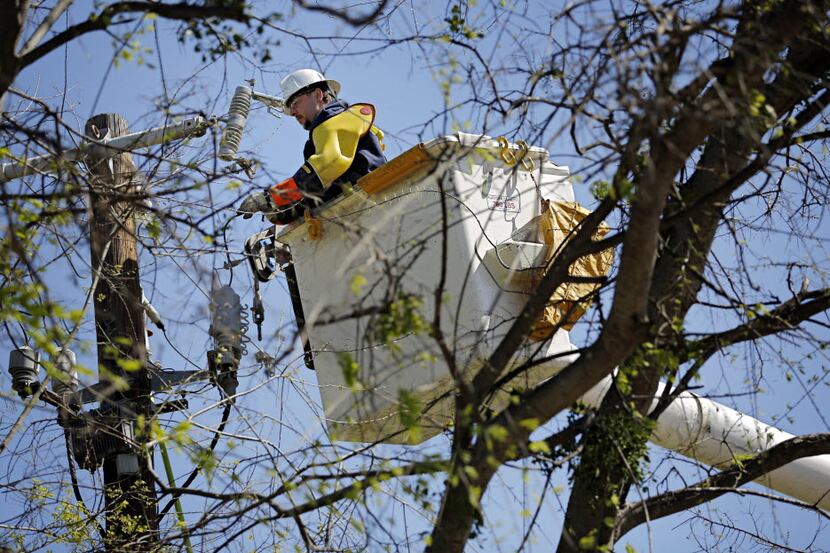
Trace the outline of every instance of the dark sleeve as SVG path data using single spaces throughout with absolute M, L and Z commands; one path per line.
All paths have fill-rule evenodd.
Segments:
M 306 163 L 295 172 L 293 178 L 297 184 L 298 189 L 302 192 L 308 205 L 315 205 L 321 202 L 325 192 L 325 190 L 316 172 Z

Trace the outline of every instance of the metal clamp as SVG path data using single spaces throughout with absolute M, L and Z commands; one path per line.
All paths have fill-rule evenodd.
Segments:
M 254 291 L 253 304 L 251 308 L 253 321 L 257 327 L 257 337 L 260 342 L 262 339 L 262 325 L 265 319 L 264 308 L 260 291 L 259 280 L 255 279 L 254 282 Z
M 273 227 L 267 230 L 253 235 L 246 240 L 244 248 L 244 253 L 249 262 L 252 273 L 259 282 L 266 282 L 274 278 L 278 271 L 278 267 L 275 260 L 276 244 Z
M 528 157 L 529 149 L 527 142 L 523 140 L 520 140 L 515 143 L 519 148 L 520 152 L 519 159 L 523 168 L 529 172 L 532 172 L 535 168 L 535 163 L 532 158 Z
M 313 240 L 317 240 L 321 238 L 322 234 L 322 228 L 321 223 L 319 219 L 315 218 L 311 215 L 310 211 L 306 211 L 304 215 L 304 219 L 308 226 L 308 233 L 309 239 Z
M 501 148 L 500 152 L 500 156 L 506 165 L 511 166 L 511 167 L 517 163 L 517 159 L 511 150 L 508 140 L 503 136 L 497 137 L 497 143 Z
M 530 148 L 526 141 L 520 140 L 515 144 L 519 151 L 518 156 L 514 154 L 507 139 L 502 136 L 496 139 L 500 149 L 499 155 L 506 165 L 511 167 L 520 162 L 523 169 L 529 172 L 533 172 L 536 166 L 534 160 L 528 156 Z

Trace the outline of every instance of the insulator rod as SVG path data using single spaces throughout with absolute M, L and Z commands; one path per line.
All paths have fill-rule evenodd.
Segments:
M 50 154 L 24 159 L 18 162 L 5 163 L 0 166 L 0 183 L 32 174 L 56 174 L 60 165 L 82 161 L 88 154 L 98 158 L 113 156 L 122 153 L 165 143 L 199 134 L 215 123 L 201 116 L 193 116 L 181 121 L 110 139 L 99 140 L 89 137 L 77 148 L 69 149 L 57 155 Z

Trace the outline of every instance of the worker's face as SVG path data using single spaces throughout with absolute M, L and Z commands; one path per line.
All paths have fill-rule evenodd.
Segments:
M 303 128 L 308 129 L 313 121 L 322 110 L 324 106 L 324 97 L 323 92 L 319 89 L 314 89 L 309 92 L 301 94 L 294 98 L 289 106 L 289 114 L 294 117 Z

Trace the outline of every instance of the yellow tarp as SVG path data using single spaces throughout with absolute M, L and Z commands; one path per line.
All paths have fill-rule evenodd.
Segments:
M 558 325 L 569 331 L 590 305 L 593 293 L 601 286 L 597 283 L 577 283 L 569 282 L 561 285 L 555 290 L 541 318 L 536 322 L 529 337 L 536 341 L 548 340 Z M 528 292 L 532 293 L 543 277 L 550 262 L 576 227 L 590 212 L 576 202 L 544 201 L 542 212 L 539 218 L 539 229 L 542 241 L 548 246 L 546 267 L 531 271 Z M 610 272 L 614 256 L 611 248 L 597 253 L 584 256 L 576 260 L 571 266 L 569 272 L 570 276 L 602 277 Z M 609 226 L 602 222 L 593 235 L 593 240 L 597 241 L 603 239 L 609 230 Z

